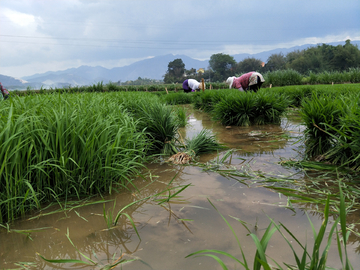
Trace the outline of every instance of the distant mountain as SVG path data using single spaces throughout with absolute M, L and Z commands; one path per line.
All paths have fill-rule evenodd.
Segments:
M 13 77 L 4 75 L 0 75 L 0 81 L 6 89 L 12 86 L 21 85 L 26 83 L 28 82 L 21 79 L 18 79 Z
M 139 61 L 127 66 L 109 69 L 98 66 L 97 67 L 81 66 L 78 68 L 73 68 L 61 71 L 49 72 L 23 77 L 23 78 L 32 83 L 41 83 L 52 86 L 58 83 L 67 83 L 73 85 L 87 85 L 96 83 L 102 81 L 107 84 L 109 81 L 116 82 L 120 81 L 124 82 L 130 80 L 135 80 L 139 77 L 161 80 L 167 71 L 169 62 L 170 62 L 180 57 L 184 63 L 186 68 L 190 69 L 191 68 L 206 68 L 208 65 L 208 61 L 202 61 L 191 58 L 185 55 L 177 55 L 167 54 L 169 55 L 159 56 Z
M 168 63 L 179 58 L 184 62 L 186 69 L 196 68 L 195 69 L 203 68 L 207 69 L 209 65 L 209 60 L 202 61 L 191 58 L 185 55 L 177 55 L 169 54 L 167 55 L 159 56 L 139 61 L 127 66 L 109 69 L 99 66 L 94 67 L 86 66 L 81 66 L 77 68 L 72 68 L 60 71 L 51 71 L 40 74 L 36 74 L 23 77 L 24 81 L 7 76 L 1 75 L 0 80 L 5 87 L 12 89 L 25 89 L 29 86 L 35 88 L 62 87 L 72 85 L 91 85 L 102 81 L 104 83 L 122 81 L 135 80 L 139 77 L 158 80 L 162 80 L 168 68 Z M 254 54 L 240 54 L 232 55 L 237 62 L 239 62 L 249 57 L 259 59 L 266 63 L 269 57 L 273 54 L 283 53 L 285 55 L 290 52 L 306 49 L 310 47 L 317 46 L 317 44 L 309 44 L 288 48 L 281 48 Z M 345 42 L 335 42 L 326 44 L 334 46 L 346 44 Z M 351 41 L 351 44 L 360 46 L 360 41 Z

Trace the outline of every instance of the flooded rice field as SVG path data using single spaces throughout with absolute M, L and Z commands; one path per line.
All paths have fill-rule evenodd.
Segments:
M 31 269 L 100 269 L 112 263 L 125 259 L 130 261 L 107 269 L 154 269 L 158 270 L 173 269 L 223 269 L 214 259 L 205 256 L 184 258 L 189 254 L 206 249 L 220 250 L 229 253 L 242 261 L 241 253 L 236 239 L 231 230 L 221 216 L 225 217 L 238 237 L 248 263 L 252 267 L 256 246 L 243 225 L 236 218 L 246 222 L 247 227 L 260 238 L 270 223 L 270 218 L 287 226 L 300 242 L 311 249 L 313 244 L 313 232 L 306 213 L 307 212 L 317 232 L 322 222 L 322 213 L 315 211 L 316 207 L 312 205 L 294 205 L 289 209 L 287 197 L 254 182 L 252 178 L 231 178 L 208 169 L 226 154 L 227 150 L 222 152 L 202 155 L 199 160 L 205 166 L 180 166 L 165 162 L 148 164 L 143 176 L 133 182 L 140 192 L 135 189 L 104 197 L 106 203 L 100 202 L 101 198 L 92 199 L 94 205 L 84 201 L 84 206 L 75 208 L 68 205 L 66 211 L 55 211 L 60 209 L 55 205 L 40 214 L 36 212 L 30 217 L 18 221 L 10 225 L 11 232 L 0 229 L 0 269 L 26 268 Z M 300 182 L 305 176 L 294 169 L 278 165 L 282 158 L 297 158 L 301 153 L 301 144 L 297 142 L 304 129 L 296 116 L 284 118 L 281 125 L 273 125 L 246 127 L 225 127 L 209 119 L 208 114 L 193 110 L 190 116 L 189 125 L 181 131 L 182 137 L 190 138 L 198 133 L 204 128 L 211 130 L 220 142 L 225 144 L 234 151 L 225 161 L 225 167 L 246 171 L 258 171 L 275 175 L 290 175 L 296 173 Z M 294 263 L 293 254 L 287 243 L 279 233 L 275 232 L 270 241 L 266 252 L 269 257 L 279 263 Z M 158 198 L 146 198 L 169 188 L 190 185 L 168 202 L 160 204 Z M 349 258 L 353 266 L 360 265 L 359 246 L 359 239 L 351 239 L 348 248 Z M 328 265 L 337 269 L 341 268 L 335 237 L 328 255 Z M 108 227 L 104 215 L 115 217 L 119 210 L 133 202 L 135 203 L 123 211 L 127 216 L 121 215 L 116 225 Z M 40 255 L 49 260 L 69 259 L 87 261 L 89 265 L 73 263 L 53 263 L 44 261 Z M 242 269 L 241 265 L 226 256 L 220 257 L 230 269 Z M 137 233 L 134 229 L 128 216 L 136 224 Z M 300 248 L 292 241 L 297 252 L 301 252 Z M 357 220 L 358 216 L 350 217 Z

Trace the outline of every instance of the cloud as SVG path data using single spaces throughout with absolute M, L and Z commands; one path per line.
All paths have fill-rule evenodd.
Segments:
M 263 1 L 221 0 L 200 0 L 196 1 L 184 0 L 92 0 L 0 0 L 0 47 L 1 59 L 0 74 L 17 76 L 32 75 L 33 70 L 55 70 L 58 62 L 58 68 L 75 67 L 80 64 L 93 65 L 101 65 L 108 68 L 117 63 L 130 63 L 136 59 L 142 59 L 152 56 L 170 54 L 184 54 L 197 59 L 209 59 L 212 54 L 219 53 L 235 54 L 246 53 L 255 53 L 282 47 L 288 48 L 294 46 L 312 43 L 325 43 L 349 39 L 358 40 L 360 35 L 360 8 L 357 0 L 347 0 L 345 5 L 342 0 L 294 1 L 283 0 Z

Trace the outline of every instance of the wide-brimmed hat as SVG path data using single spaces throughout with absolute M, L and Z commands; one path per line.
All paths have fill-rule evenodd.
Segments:
M 234 76 L 232 77 L 228 77 L 228 80 L 227 78 L 226 82 L 229 86 L 229 89 L 231 89 L 233 84 L 233 82 L 236 77 Z

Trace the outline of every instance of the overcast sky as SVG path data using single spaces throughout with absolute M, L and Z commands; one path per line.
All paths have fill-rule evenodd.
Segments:
M 360 0 L 265 0 L 261 1 L 225 0 L 91 0 L 0 0 L 0 74 L 19 78 L 24 76 L 76 67 L 83 65 L 95 66 L 99 65 L 107 68 L 120 67 L 146 58 L 168 54 L 183 54 L 199 60 L 209 59 L 212 54 L 223 53 L 232 55 L 243 53 L 256 53 L 279 48 L 289 48 L 297 45 L 327 43 L 347 40 L 360 40 Z

